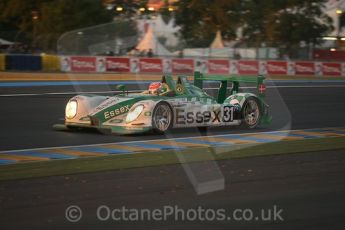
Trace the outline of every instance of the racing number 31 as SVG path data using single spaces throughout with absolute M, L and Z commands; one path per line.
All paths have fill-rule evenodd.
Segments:
M 230 106 L 224 106 L 223 109 L 223 121 L 226 122 L 231 122 L 233 121 L 234 107 Z

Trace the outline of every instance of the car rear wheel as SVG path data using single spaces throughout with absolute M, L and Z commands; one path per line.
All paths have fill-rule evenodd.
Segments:
M 253 97 L 248 97 L 244 103 L 242 109 L 242 119 L 241 126 L 244 128 L 248 128 L 252 129 L 257 127 L 259 125 L 261 118 L 262 114 L 260 104 L 257 98 Z
M 173 122 L 173 111 L 171 107 L 168 103 L 164 102 L 159 102 L 155 107 L 153 111 L 152 118 L 152 125 L 153 131 L 160 134 L 164 133 L 168 131 L 172 128 Z

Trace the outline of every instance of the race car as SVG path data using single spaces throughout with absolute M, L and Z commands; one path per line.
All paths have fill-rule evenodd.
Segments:
M 251 129 L 256 127 L 261 124 L 270 122 L 271 118 L 268 112 L 268 105 L 264 102 L 265 93 L 264 76 L 247 76 L 243 77 L 227 76 L 204 76 L 199 72 L 195 72 L 193 84 L 189 81 L 187 76 L 177 76 L 176 82 L 171 75 L 164 75 L 160 82 L 155 82 L 151 83 L 148 89 L 140 93 L 128 93 L 123 85 L 118 86 L 122 93 L 112 96 L 104 96 L 89 94 L 84 94 L 75 96 L 68 101 L 65 110 L 65 124 L 54 125 L 55 130 L 72 130 L 84 128 L 93 128 L 107 133 L 124 134 L 143 133 L 151 130 L 157 133 L 164 133 L 169 131 L 174 128 L 196 127 L 202 130 L 208 127 L 239 125 Z M 203 81 L 215 81 L 220 83 L 216 98 L 211 96 L 203 90 Z M 255 83 L 258 90 L 258 95 L 240 92 L 240 83 Z M 232 87 L 228 88 L 229 83 L 232 83 Z

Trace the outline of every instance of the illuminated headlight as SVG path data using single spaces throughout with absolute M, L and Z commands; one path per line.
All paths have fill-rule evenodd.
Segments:
M 65 112 L 65 116 L 69 119 L 71 119 L 75 117 L 77 113 L 77 108 L 78 104 L 76 100 L 72 100 L 68 102 L 66 106 Z
M 127 114 L 126 121 L 128 123 L 133 121 L 137 119 L 142 112 L 144 108 L 144 105 L 139 105 L 137 106 Z

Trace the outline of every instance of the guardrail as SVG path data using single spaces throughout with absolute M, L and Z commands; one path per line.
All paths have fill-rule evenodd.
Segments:
M 345 76 L 345 62 L 296 61 L 266 60 L 234 60 L 224 59 L 184 58 L 154 58 L 138 57 L 82 56 L 33 55 L 0 55 L 0 70 L 33 71 L 54 71 L 71 72 L 94 73 L 130 73 L 134 74 L 138 73 L 143 74 L 149 73 L 158 74 L 166 73 L 177 74 L 191 74 L 196 71 L 207 74 L 259 75 L 257 74 L 270 75 L 310 76 Z

